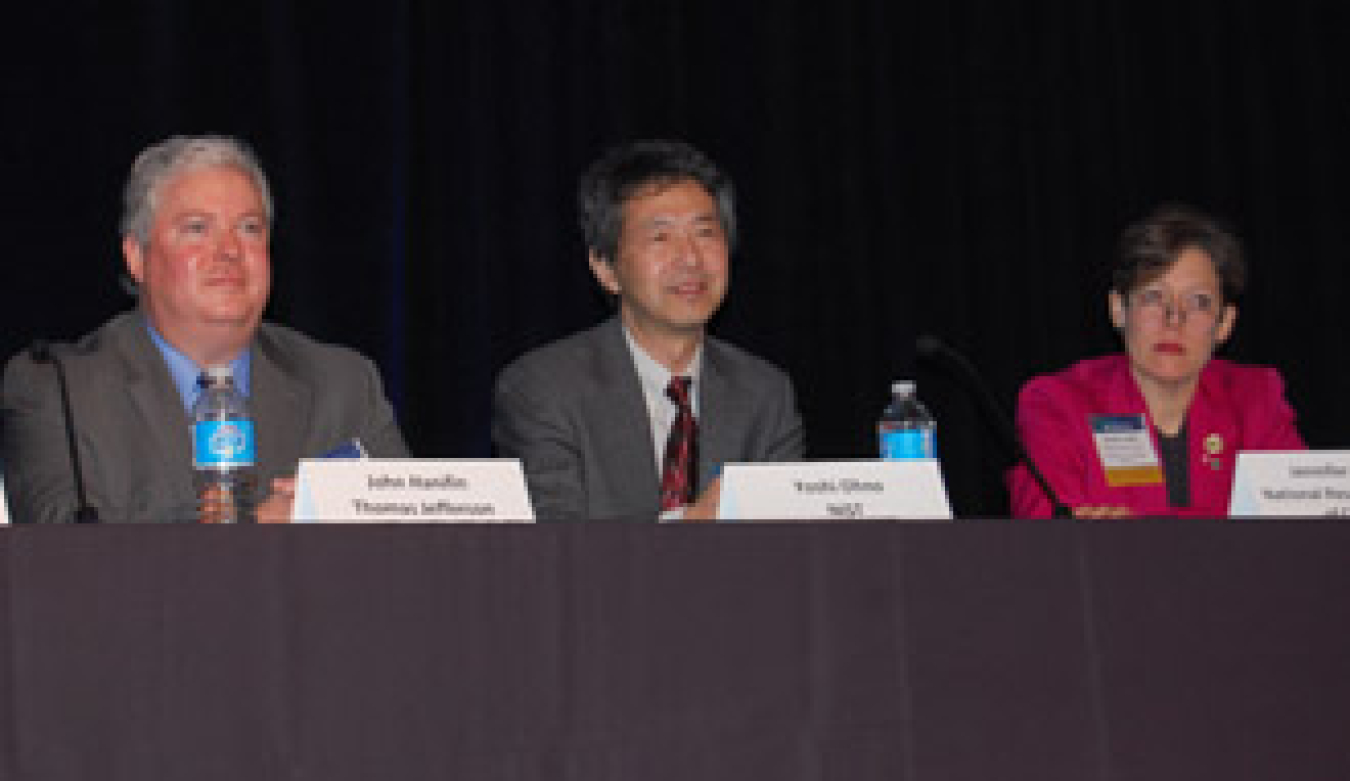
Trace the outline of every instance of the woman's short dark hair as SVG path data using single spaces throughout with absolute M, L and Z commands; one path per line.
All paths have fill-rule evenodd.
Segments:
M 614 259 L 622 229 L 622 207 L 627 201 L 652 189 L 660 189 L 685 181 L 694 181 L 705 189 L 716 202 L 719 219 L 729 247 L 735 247 L 736 222 L 734 208 L 734 190 L 730 178 L 703 153 L 686 143 L 678 141 L 648 140 L 624 143 L 611 148 L 589 167 L 580 180 L 578 190 L 579 217 L 588 250 L 606 262 Z
M 1235 234 L 1219 221 L 1196 208 L 1182 204 L 1167 204 L 1157 208 L 1142 220 L 1128 227 L 1120 236 L 1112 271 L 1112 289 L 1124 297 L 1167 271 L 1188 248 L 1199 248 L 1207 254 L 1219 279 L 1224 303 L 1232 303 L 1241 295 L 1246 281 L 1246 269 L 1241 242 Z

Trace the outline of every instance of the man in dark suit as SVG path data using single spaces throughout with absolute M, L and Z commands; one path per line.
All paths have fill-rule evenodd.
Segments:
M 396 458 L 408 453 L 373 364 L 351 350 L 322 343 L 261 319 L 270 291 L 269 241 L 273 209 L 267 180 L 251 151 L 236 138 L 174 137 L 146 149 L 135 161 L 125 189 L 122 250 L 127 271 L 138 289 L 139 307 L 117 316 L 58 355 L 65 368 L 88 498 L 105 522 L 175 522 L 199 520 L 199 499 L 194 488 L 189 423 L 202 371 L 228 365 L 249 402 L 257 433 L 257 477 L 265 498 L 256 509 L 260 522 L 289 519 L 296 462 L 303 457 L 319 456 L 357 437 L 372 455 Z M 12 518 L 19 522 L 68 522 L 78 504 L 54 370 L 21 352 L 6 367 L 3 390 L 4 468 Z
M 601 286 L 618 301 L 618 314 L 605 323 L 523 355 L 500 373 L 494 395 L 493 437 L 500 455 L 522 459 L 536 514 L 541 520 L 594 518 L 707 520 L 715 516 L 720 484 L 717 475 L 724 462 L 797 460 L 803 456 L 803 432 L 791 383 L 785 374 L 768 363 L 706 334 L 707 323 L 723 301 L 728 285 L 729 258 L 735 235 L 734 195 L 730 179 L 704 155 L 684 143 L 649 141 L 617 146 L 595 162 L 580 180 L 579 203 L 591 269 Z

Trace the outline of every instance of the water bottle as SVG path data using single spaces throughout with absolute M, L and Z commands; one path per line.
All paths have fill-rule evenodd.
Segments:
M 935 430 L 937 423 L 925 406 L 917 398 L 914 381 L 895 381 L 892 385 L 892 400 L 885 408 L 878 423 L 880 458 L 888 460 L 936 458 Z
M 254 427 L 245 399 L 236 387 L 230 366 L 207 369 L 204 377 L 206 384 L 193 407 L 191 417 L 194 474 L 199 516 L 201 522 L 236 523 L 252 522 L 256 489 Z

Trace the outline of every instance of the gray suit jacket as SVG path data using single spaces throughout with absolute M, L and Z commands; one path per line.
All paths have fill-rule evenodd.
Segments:
M 147 331 L 138 310 L 119 315 L 63 353 L 88 496 L 104 522 L 168 522 L 193 520 L 195 512 L 189 418 L 163 359 Z M 353 437 L 359 437 L 372 456 L 406 457 L 407 450 L 373 364 L 350 349 L 319 343 L 282 326 L 262 324 L 251 347 L 250 406 L 256 425 L 259 487 L 265 489 L 274 477 L 293 475 L 299 458 L 320 456 Z M 35 364 L 24 352 L 9 361 L 3 383 L 3 442 L 5 482 L 12 518 L 17 522 L 68 522 L 77 505 L 54 366 Z
M 494 395 L 493 438 L 500 456 L 521 458 L 536 514 L 540 520 L 610 519 L 653 520 L 659 515 L 659 478 L 649 420 L 637 373 L 617 316 L 604 323 L 524 355 L 499 373 Z M 791 383 L 785 374 L 768 363 L 719 340 L 708 338 L 704 344 L 698 419 L 700 492 L 718 467 L 727 462 L 799 460 L 803 455 L 804 437 Z

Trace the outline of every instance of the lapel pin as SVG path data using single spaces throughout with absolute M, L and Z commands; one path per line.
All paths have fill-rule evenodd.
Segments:
M 1224 441 L 1221 435 L 1217 433 L 1210 433 L 1204 438 L 1203 443 L 1205 454 L 1204 461 L 1210 465 L 1213 469 L 1217 470 L 1221 468 L 1221 461 L 1220 457 L 1224 449 Z

